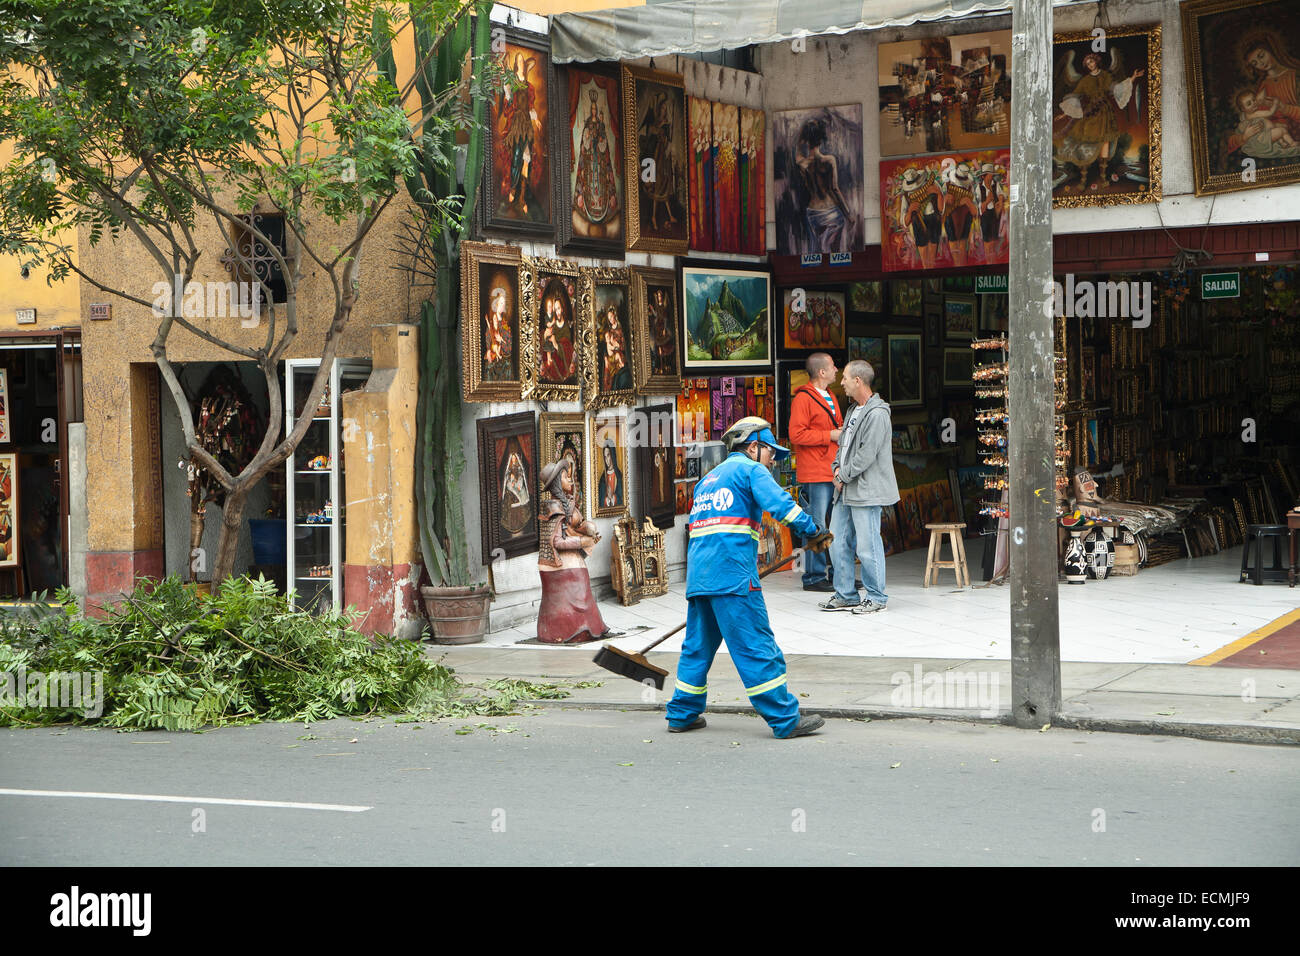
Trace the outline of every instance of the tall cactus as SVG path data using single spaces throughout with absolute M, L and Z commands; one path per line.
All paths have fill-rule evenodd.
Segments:
M 461 238 L 473 220 L 481 171 L 486 104 L 480 83 L 473 83 L 472 118 L 468 125 L 468 152 L 464 172 L 464 196 L 457 196 L 454 134 L 422 138 L 417 172 L 405 184 L 414 201 L 430 214 L 423 217 L 437 277 L 433 299 L 422 302 L 420 314 L 420 386 L 417 405 L 416 500 L 421 545 L 430 579 L 434 586 L 467 586 L 471 584 L 466 528 L 460 488 L 465 462 L 461 432 L 462 416 L 458 332 L 460 293 L 458 277 Z M 491 3 L 479 3 L 472 21 L 467 9 L 452 29 L 439 39 L 425 20 L 415 17 L 416 88 L 425 114 L 440 93 L 461 82 L 463 64 L 472 47 L 476 65 L 484 59 L 490 44 L 489 14 Z M 390 47 L 378 62 L 397 87 L 395 64 Z M 453 99 L 441 112 L 448 123 L 459 106 Z

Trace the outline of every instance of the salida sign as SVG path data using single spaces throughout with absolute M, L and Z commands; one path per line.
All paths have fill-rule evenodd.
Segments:
M 1227 298 L 1236 298 L 1240 296 L 1240 272 L 1220 272 L 1218 273 L 1204 273 L 1200 274 L 1201 296 L 1203 300 Z

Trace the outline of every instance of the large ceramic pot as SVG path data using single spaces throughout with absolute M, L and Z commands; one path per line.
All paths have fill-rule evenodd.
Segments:
M 1079 531 L 1073 530 L 1067 543 L 1064 559 L 1064 568 L 1067 582 L 1071 584 L 1082 584 L 1086 583 L 1089 566 Z
M 474 643 L 482 641 L 488 627 L 491 590 L 485 587 L 442 587 L 422 586 L 421 591 L 435 643 L 451 645 Z

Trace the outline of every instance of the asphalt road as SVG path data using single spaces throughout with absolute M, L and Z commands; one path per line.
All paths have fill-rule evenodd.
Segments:
M 0 794 L 0 865 L 441 865 L 912 864 L 1216 865 L 1300 865 L 1300 749 L 1058 730 L 1042 732 L 919 720 L 869 722 L 833 720 L 815 737 L 779 742 L 754 716 L 712 715 L 705 730 L 669 736 L 661 715 L 643 712 L 546 710 L 519 717 L 418 724 L 336 721 L 318 725 L 272 724 L 192 734 L 62 729 L 0 730 L 0 788 L 179 796 L 177 803 Z M 214 798 L 370 807 L 363 811 L 213 804 Z

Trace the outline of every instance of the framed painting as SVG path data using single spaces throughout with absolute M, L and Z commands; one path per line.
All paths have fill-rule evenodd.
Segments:
M 883 369 L 884 345 L 884 339 L 880 337 L 849 337 L 848 342 L 847 356 L 848 360 L 861 359 L 869 363 L 879 376 Z
M 560 117 L 565 107 L 553 99 L 556 86 L 548 37 L 504 26 L 504 47 L 495 55 L 501 70 L 513 75 L 513 80 L 490 99 L 487 112 L 482 195 L 479 204 L 482 230 L 486 233 L 550 238 L 555 234 L 558 184 L 561 178 L 554 173 L 558 154 Z
M 643 396 L 676 394 L 682 390 L 676 280 L 673 270 L 631 267 L 629 271 L 634 351 L 636 359 L 635 389 L 637 394 Z
M 687 119 L 684 83 L 681 75 L 623 64 L 621 68 L 625 135 L 625 180 L 627 196 L 627 249 L 682 255 L 688 250 L 689 210 L 687 172 Z
M 20 558 L 20 523 L 18 493 L 18 475 L 16 467 L 17 455 L 13 453 L 0 454 L 0 567 L 18 567 Z
M 1195 194 L 1199 195 L 1300 182 L 1300 36 L 1300 7 L 1291 0 L 1188 0 L 1180 5 L 1187 77 L 1187 98 L 1192 139 Z
M 584 386 L 584 405 L 588 410 L 631 404 L 636 396 L 634 381 L 634 342 L 632 336 L 628 270 L 620 268 L 589 267 L 580 269 L 582 315 L 581 324 L 591 331 L 583 336 L 582 374 Z
M 922 336 L 918 334 L 888 335 L 888 373 L 889 391 L 885 398 L 894 408 L 919 406 L 923 404 L 922 367 Z
M 767 271 L 735 269 L 712 264 L 690 264 L 684 261 L 679 264 L 683 315 L 684 371 L 690 375 L 724 374 L 734 370 L 770 365 L 773 355 L 770 323 L 771 275 Z
M 539 546 L 538 504 L 540 499 L 537 486 L 538 470 L 536 425 L 532 411 L 477 420 L 476 424 L 479 459 L 480 491 L 482 506 L 482 554 L 486 564 L 499 551 L 510 557 L 537 551 Z
M 882 264 L 887 273 L 1008 263 L 1009 178 L 1010 154 L 1008 148 L 928 157 L 884 161 L 880 164 Z
M 844 350 L 846 335 L 845 296 L 843 292 L 799 287 L 783 291 L 781 352 L 820 350 Z
M 879 100 L 880 156 L 885 157 L 1010 145 L 1011 34 L 1009 30 L 985 33 L 921 38 L 879 45 L 877 57 Z
M 588 500 L 589 472 L 587 450 L 586 418 L 582 413 L 544 413 L 539 416 L 539 439 L 540 443 L 539 470 L 546 465 L 567 457 L 572 461 L 575 493 L 579 498 L 579 509 L 585 514 L 585 504 Z M 542 492 L 543 501 L 550 497 L 549 492 Z
M 772 112 L 773 156 L 773 180 L 777 250 L 782 255 L 847 252 L 864 248 L 864 187 L 862 105 L 856 104 L 776 111 Z
M 1160 201 L 1161 195 L 1161 26 L 1107 27 L 1104 52 L 1097 52 L 1092 32 L 1056 34 L 1053 45 L 1053 198 L 1055 206 L 1099 206 Z
M 523 289 L 523 316 L 520 339 L 521 399 L 577 401 L 581 391 L 581 361 L 584 337 L 590 338 L 590 326 L 583 323 L 582 318 L 579 267 L 563 260 L 523 258 L 520 281 Z
M 561 176 L 558 245 L 566 252 L 583 253 L 606 258 L 622 258 L 625 241 L 626 200 L 623 115 L 620 96 L 620 78 L 616 69 L 606 65 L 568 65 L 559 71 L 561 99 L 565 106 L 565 124 L 560 137 L 559 166 Z
M 707 441 L 710 427 L 710 393 L 708 379 L 687 378 L 683 382 L 683 388 L 677 397 L 677 440 L 684 444 L 691 444 Z
M 941 342 L 942 307 L 927 303 L 925 311 L 925 319 L 924 324 L 926 348 L 938 346 Z
M 883 281 L 864 281 L 850 283 L 848 292 L 849 306 L 850 310 L 856 313 L 867 313 L 878 314 L 884 312 L 885 306 L 885 289 Z
M 13 440 L 10 426 L 10 408 L 8 374 L 7 368 L 0 368 L 0 444 L 8 444 Z
M 659 427 L 660 422 L 672 423 L 673 409 L 670 403 L 637 409 L 636 415 L 645 415 L 649 425 L 644 436 L 636 436 L 644 439 L 634 441 L 639 505 L 641 514 L 652 521 L 657 527 L 666 529 L 673 526 L 675 506 L 674 488 L 675 448 L 671 427 Z
M 463 242 L 461 256 L 462 307 L 461 324 L 463 395 L 466 402 L 519 401 L 521 390 L 520 359 L 519 354 L 521 303 L 521 253 L 517 247 L 483 243 Z
M 944 348 L 943 353 L 943 386 L 948 387 L 973 387 L 972 373 L 974 368 L 973 355 L 973 350 L 969 348 Z
M 711 379 L 710 400 L 711 441 L 721 441 L 723 435 L 728 428 L 746 415 L 743 379 L 732 376 L 724 376 Z
M 986 332 L 1007 331 L 1009 323 L 1009 296 L 1005 294 L 986 294 L 979 296 L 980 306 L 980 329 Z
M 599 418 L 588 417 L 589 445 L 592 455 L 592 511 L 595 517 L 609 517 L 622 515 L 628 511 L 627 482 L 628 462 L 626 417 L 607 415 Z
M 976 299 L 972 296 L 961 296 L 947 295 L 944 301 L 944 326 L 945 338 L 952 339 L 957 338 L 974 339 L 977 319 Z
M 923 284 L 921 280 L 894 280 L 890 284 L 892 315 L 902 317 L 917 317 L 922 315 L 923 305 Z

